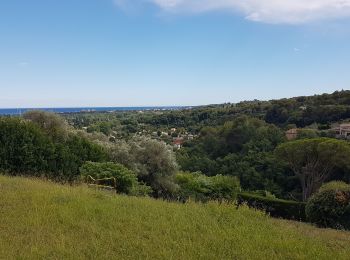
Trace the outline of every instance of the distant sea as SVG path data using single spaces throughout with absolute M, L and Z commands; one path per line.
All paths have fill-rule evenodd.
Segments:
M 167 110 L 172 110 L 189 109 L 193 107 L 187 106 L 155 106 L 153 107 L 88 107 L 66 108 L 18 108 L 0 109 L 0 115 L 20 115 L 28 111 L 37 110 L 52 112 L 57 113 L 68 113 L 91 112 L 106 112 L 129 111 L 144 111 Z

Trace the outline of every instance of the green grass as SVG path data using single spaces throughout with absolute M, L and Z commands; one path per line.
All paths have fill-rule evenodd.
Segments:
M 14 178 L 0 176 L 0 259 L 154 259 L 350 259 L 350 233 L 332 230 L 318 229 L 306 224 L 269 218 L 263 214 L 243 207 L 237 210 L 232 206 L 213 203 L 204 205 L 192 203 L 184 204 L 171 203 L 144 198 L 137 198 L 114 195 L 89 189 L 83 186 L 75 187 L 59 185 L 34 179 Z

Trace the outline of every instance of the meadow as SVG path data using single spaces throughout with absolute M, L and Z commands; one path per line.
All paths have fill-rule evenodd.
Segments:
M 212 203 L 202 204 L 189 202 L 184 204 L 144 198 L 130 197 L 92 189 L 85 186 L 74 186 L 62 185 L 36 179 L 0 176 L 0 259 L 148 259 L 350 259 L 350 232 L 346 232 L 327 229 L 319 229 L 307 224 L 270 218 L 261 212 L 242 207 L 238 209 L 233 205 Z

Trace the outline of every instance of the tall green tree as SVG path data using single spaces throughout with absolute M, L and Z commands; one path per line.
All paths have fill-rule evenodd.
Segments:
M 316 138 L 312 139 L 305 139 L 284 143 L 280 145 L 276 148 L 275 152 L 278 157 L 286 162 L 300 181 L 303 194 L 303 201 L 305 201 L 315 192 L 320 188 L 323 183 L 327 180 L 337 167 L 347 169 L 350 162 L 350 144 L 346 141 L 328 138 Z

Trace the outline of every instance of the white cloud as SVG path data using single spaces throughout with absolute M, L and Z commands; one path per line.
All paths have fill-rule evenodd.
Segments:
M 137 2 L 150 2 L 158 6 L 162 9 L 168 12 L 180 13 L 185 12 L 197 13 L 221 10 L 226 11 L 230 11 L 240 13 L 244 15 L 246 19 L 259 22 L 297 24 L 310 22 L 320 20 L 350 17 L 350 0 L 140 0 Z M 133 2 L 137 0 L 130 0 L 127 2 Z M 121 0 L 124 2 L 127 0 Z

